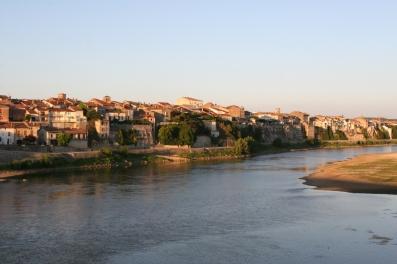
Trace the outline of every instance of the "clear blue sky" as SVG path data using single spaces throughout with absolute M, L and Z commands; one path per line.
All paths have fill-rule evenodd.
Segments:
M 174 102 L 177 97 L 190 96 L 225 104 L 238 104 L 252 110 L 272 110 L 278 106 L 287 111 L 298 109 L 311 113 L 342 114 L 349 116 L 364 115 L 397 117 L 397 1 L 336 0 L 325 1 L 286 0 L 256 1 L 248 0 L 232 1 L 201 0 L 194 1 L 150 0 L 132 1 L 68 0 L 36 1 L 0 0 L 0 94 L 8 94 L 14 97 L 48 97 L 62 91 L 73 97 L 88 99 L 94 96 L 110 95 L 115 98 L 155 102 L 160 100 Z

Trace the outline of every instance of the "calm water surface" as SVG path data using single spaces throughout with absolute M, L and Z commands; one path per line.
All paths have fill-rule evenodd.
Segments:
M 257 157 L 237 162 L 185 165 L 177 167 L 147 168 L 116 172 L 90 172 L 35 176 L 25 181 L 16 178 L 0 184 L 0 263 L 180 263 L 386 263 L 395 263 L 397 256 L 397 196 L 320 191 L 304 185 L 299 178 L 308 174 L 318 165 L 364 153 L 397 151 L 397 147 L 376 147 L 336 150 L 305 151 Z

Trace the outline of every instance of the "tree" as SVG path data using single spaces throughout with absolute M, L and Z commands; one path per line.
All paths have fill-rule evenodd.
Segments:
M 177 125 L 165 125 L 160 128 L 158 134 L 158 138 L 161 144 L 166 145 L 178 145 L 179 143 L 179 126 Z
M 32 118 L 33 117 L 29 114 L 28 113 L 25 117 L 25 121 L 30 122 Z
M 376 131 L 375 135 L 376 139 L 380 139 L 378 140 L 385 139 L 390 139 L 390 135 L 389 135 L 388 131 L 387 131 L 382 127 L 376 127 Z
M 131 144 L 136 146 L 138 143 L 139 131 L 135 130 L 137 129 L 133 129 L 129 131 L 129 139 L 131 143 Z
M 137 145 L 138 141 L 138 131 L 134 129 L 129 130 L 123 129 L 119 129 L 116 135 L 116 142 L 120 145 Z
M 92 109 L 88 109 L 86 112 L 87 121 L 95 121 L 100 119 L 101 118 L 100 114 L 96 111 Z
M 88 146 L 91 147 L 96 143 L 94 142 L 99 142 L 100 140 L 99 134 L 98 133 L 95 127 L 91 126 L 89 126 L 88 129 Z
M 236 156 L 248 155 L 251 153 L 252 153 L 254 145 L 255 145 L 255 140 L 251 137 L 247 137 L 245 138 L 240 138 L 236 141 L 234 146 L 233 151 Z
M 397 139 L 397 126 L 393 126 L 392 129 L 392 139 Z
M 83 113 L 85 117 L 88 110 L 88 107 L 85 103 L 81 102 L 79 103 L 79 107 L 82 111 L 83 109 Z
M 36 137 L 32 135 L 29 135 L 23 138 L 23 143 L 26 144 L 35 144 L 37 139 Z
M 116 137 L 116 142 L 120 145 L 126 145 L 124 133 L 124 130 L 123 129 L 119 129 L 117 132 Z
M 68 146 L 68 145 L 70 142 L 72 138 L 72 135 L 68 134 L 61 132 L 63 133 L 57 134 L 57 137 L 56 137 L 58 145 L 63 146 Z
M 195 140 L 195 136 L 192 128 L 189 126 L 185 124 L 181 126 L 179 130 L 179 145 L 186 145 L 191 146 L 194 144 Z
M 337 130 L 335 136 L 334 134 L 335 140 L 348 140 L 347 136 L 346 135 L 343 131 L 339 130 Z

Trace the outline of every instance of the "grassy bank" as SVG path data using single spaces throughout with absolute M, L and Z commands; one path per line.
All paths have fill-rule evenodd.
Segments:
M 31 159 L 17 160 L 7 164 L 0 165 L 0 177 L 10 177 L 14 175 L 29 174 L 38 172 L 73 169 L 79 169 L 94 170 L 104 168 L 128 168 L 134 166 L 140 166 L 158 163 L 169 163 L 173 162 L 178 163 L 199 160 L 228 160 L 245 158 L 251 156 L 271 154 L 286 152 L 297 150 L 324 148 L 341 148 L 346 147 L 371 146 L 397 144 L 397 141 L 386 140 L 382 141 L 353 142 L 349 141 L 327 142 L 309 141 L 299 144 L 279 144 L 268 145 L 258 144 L 249 140 L 242 139 L 237 141 L 235 146 L 230 148 L 209 148 L 202 151 L 183 151 L 177 154 L 163 154 L 154 152 L 149 154 L 137 154 L 129 153 L 128 149 L 121 147 L 116 149 L 104 148 L 100 152 L 96 157 L 77 158 L 66 153 L 61 155 L 53 156 L 50 154 L 44 154 L 40 159 Z
M 397 140 L 364 140 L 366 141 L 361 140 L 357 141 L 340 140 L 338 141 L 324 141 L 318 142 L 315 144 L 319 146 L 317 147 L 328 148 L 333 148 L 350 147 L 371 146 L 391 145 L 395 145 L 397 144 Z
M 8 164 L 4 164 L 0 166 L 0 171 L 6 171 L 10 174 L 10 171 L 30 171 L 28 172 L 40 171 L 40 169 L 56 169 L 58 170 L 63 168 L 67 169 L 69 168 L 94 169 L 118 167 L 123 168 L 128 168 L 133 166 L 142 165 L 163 161 L 163 159 L 154 155 L 134 154 L 128 153 L 127 149 L 118 149 L 114 150 L 108 149 L 103 149 L 98 157 L 82 158 L 75 158 L 67 154 L 56 156 L 44 155 L 39 159 L 29 159 L 14 161 Z
M 202 151 L 192 151 L 188 152 L 184 151 L 178 154 L 158 154 L 154 153 L 148 154 L 133 154 L 128 152 L 128 149 L 124 148 L 113 149 L 107 148 L 102 149 L 97 157 L 81 158 L 77 158 L 72 156 L 67 153 L 61 155 L 53 156 L 44 154 L 40 159 L 29 159 L 19 160 L 6 164 L 0 165 L 0 177 L 10 177 L 14 175 L 18 175 L 74 169 L 89 170 L 96 170 L 104 168 L 129 168 L 135 166 L 143 166 L 152 164 L 167 163 L 175 163 L 188 162 L 198 160 L 227 160 L 244 158 L 255 155 L 270 154 L 284 152 L 294 149 L 306 148 L 310 145 L 304 144 L 302 145 L 288 145 L 280 146 L 258 145 L 247 147 L 247 149 L 242 149 L 238 147 L 228 148 L 209 148 Z

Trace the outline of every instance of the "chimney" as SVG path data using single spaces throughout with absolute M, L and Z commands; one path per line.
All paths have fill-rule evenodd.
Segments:
M 107 103 L 111 103 L 111 101 L 112 101 L 110 96 L 105 96 L 103 97 L 103 101 L 105 101 Z

